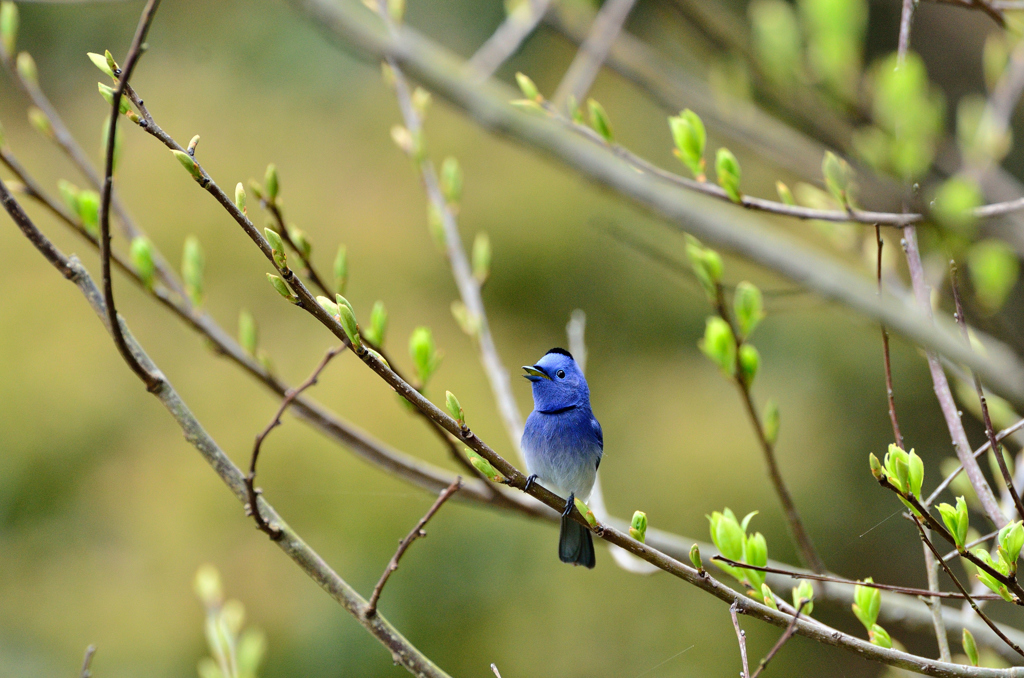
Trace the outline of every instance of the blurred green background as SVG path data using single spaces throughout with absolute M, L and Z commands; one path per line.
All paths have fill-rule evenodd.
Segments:
M 201 563 L 213 563 L 269 642 L 263 676 L 401 676 L 383 647 L 268 542 L 125 365 L 78 291 L 50 269 L 5 217 L 0 236 L 4 264 L 0 307 L 0 676 L 73 675 L 87 643 L 97 644 L 95 676 L 194 676 L 196 663 L 207 651 L 191 579 Z M 546 159 L 489 135 L 439 100 L 427 120 L 428 147 L 435 159 L 456 155 L 466 174 L 460 223 L 464 239 L 486 230 L 494 246 L 493 276 L 483 292 L 502 359 L 513 374 L 565 339 L 564 326 L 574 307 L 588 313 L 589 382 L 607 445 L 602 474 L 607 502 L 616 516 L 646 510 L 652 526 L 706 541 L 711 510 L 760 511 L 752 526 L 767 535 L 770 558 L 797 562 L 738 395 L 696 348 L 709 308 L 695 284 L 607 236 L 607 225 L 628 229 L 681 259 L 682 237 Z M 380 298 L 391 313 L 389 349 L 407 369 L 406 341 L 414 326 L 429 325 L 446 357 L 427 394 L 440 404 L 446 388 L 458 394 L 476 432 L 507 456 L 511 450 L 473 346 L 448 312 L 458 292 L 429 235 L 420 181 L 388 135 L 400 115 L 377 67 L 338 51 L 279 1 L 177 1 L 163 5 L 133 83 L 162 127 L 182 142 L 200 133 L 200 160 L 224 188 L 262 175 L 267 161 L 278 165 L 287 216 L 310 235 L 316 263 L 327 270 L 338 243 L 347 244 L 351 263 L 349 297 L 363 314 Z M 735 639 L 724 604 L 668 576 L 637 577 L 617 569 L 602 547 L 594 572 L 567 567 L 557 561 L 553 525 L 454 503 L 440 513 L 385 590 L 380 609 L 411 640 L 452 675 L 487 676 L 494 661 L 505 676 L 728 676 L 739 671 Z M 792 285 L 727 259 L 727 280 L 752 279 L 768 292 L 769 316 L 757 333 L 763 368 L 754 390 L 759 403 L 772 396 L 782 408 L 779 460 L 814 540 L 830 568 L 847 576 L 924 586 L 920 543 L 908 522 L 887 518 L 900 507 L 869 476 L 865 458 L 890 442 L 877 325 L 808 294 L 770 295 Z M 127 124 L 118 187 L 136 220 L 174 263 L 188 234 L 199 236 L 207 253 L 207 309 L 233 334 L 240 308 L 251 309 L 260 324 L 262 344 L 285 379 L 296 384 L 312 370 L 333 338 L 266 285 L 267 263 L 235 225 L 154 140 Z M 368 595 L 396 545 L 434 497 L 374 470 L 290 417 L 265 445 L 259 480 L 270 502 L 346 580 Z M 241 466 L 278 402 L 125 280 L 116 278 L 119 306 L 136 335 L 220 444 Z M 44 88 L 95 161 L 105 110 L 86 51 L 125 53 L 141 2 L 54 5 L 22 3 L 20 47 L 35 55 Z M 329 367 L 312 396 L 382 440 L 435 464 L 453 466 L 439 443 L 382 382 L 347 355 Z M 979 45 L 990 26 L 983 15 L 923 5 L 916 29 L 933 78 L 953 97 L 980 87 Z M 952 451 L 921 356 L 898 338 L 893 345 L 897 399 L 905 436 L 927 461 L 926 488 L 938 482 L 937 462 Z M 625 145 L 674 169 L 664 110 L 630 83 L 604 72 L 594 87 Z M 411 0 L 407 21 L 467 57 L 504 17 L 499 0 Z M 27 127 L 24 98 L 7 77 L 0 77 L 0 113 L 12 150 L 48 189 L 61 177 L 85 184 L 54 148 Z M 882 669 L 845 653 L 795 637 L 769 670 L 778 675 L 812 671 L 843 676 L 875 675 Z M 573 45 L 544 27 L 498 75 L 524 70 L 552 92 L 576 50 Z M 688 49 L 665 2 L 643 1 L 630 19 L 629 29 L 675 54 Z M 868 57 L 894 49 L 900 2 L 872 3 Z M 98 272 L 96 254 L 35 206 L 29 208 L 47 234 Z M 770 196 L 779 171 L 737 147 L 749 192 Z M 747 620 L 751 655 L 759 658 L 778 637 L 773 629 Z M 820 604 L 815 614 L 842 629 L 864 635 L 849 610 Z M 934 639 L 893 626 L 889 632 L 911 649 L 934 656 Z M 523 414 L 532 409 L 528 383 L 513 383 Z M 970 419 L 973 442 L 984 437 Z

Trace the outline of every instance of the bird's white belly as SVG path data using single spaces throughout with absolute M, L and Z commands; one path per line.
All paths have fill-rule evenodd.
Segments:
M 541 453 L 525 444 L 523 450 L 529 474 L 536 475 L 542 486 L 563 497 L 567 497 L 571 493 L 584 502 L 588 499 L 596 479 L 597 461 L 601 453 L 600 448 L 589 450 L 569 450 L 555 446 Z

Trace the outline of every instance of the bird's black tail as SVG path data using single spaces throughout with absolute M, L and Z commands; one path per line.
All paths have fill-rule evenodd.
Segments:
M 594 547 L 591 532 L 585 527 L 568 516 L 562 516 L 559 543 L 559 557 L 562 562 L 593 568 L 596 563 Z

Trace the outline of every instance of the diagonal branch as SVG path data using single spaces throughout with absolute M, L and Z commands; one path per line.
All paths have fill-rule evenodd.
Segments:
M 800 617 L 802 610 L 807 603 L 806 599 L 800 601 L 793 615 L 791 622 L 779 639 L 760 662 L 758 667 L 749 678 L 757 678 L 766 667 L 771 660 L 785 644 L 794 634 L 796 629 L 796 624 Z
M 554 96 L 555 105 L 560 109 L 564 109 L 570 98 L 576 102 L 582 101 L 595 79 L 608 54 L 609 49 L 619 34 L 634 5 L 637 0 L 608 0 L 602 6 L 595 19 L 589 35 L 584 41 L 558 87 Z
M 730 607 L 729 610 L 733 625 L 736 633 L 739 646 L 742 665 L 741 678 L 750 678 L 745 635 L 745 631 L 743 631 L 739 623 L 737 611 L 738 609 L 738 603 L 734 602 Z
M 397 569 L 401 558 L 405 552 L 417 538 L 426 537 L 425 526 L 447 500 L 455 494 L 462 486 L 462 478 L 457 476 L 454 481 L 440 493 L 438 497 L 426 513 L 404 539 L 400 541 L 398 548 L 374 588 L 370 598 L 364 610 L 364 615 L 368 618 L 375 616 L 377 612 L 377 605 L 384 587 L 390 577 Z

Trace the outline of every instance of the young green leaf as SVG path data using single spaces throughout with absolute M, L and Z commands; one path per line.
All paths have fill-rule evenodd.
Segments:
M 716 172 L 719 185 L 723 188 L 730 199 L 734 202 L 739 203 L 742 199 L 742 195 L 739 188 L 741 173 L 739 164 L 732 152 L 725 148 L 719 148 L 716 157 Z
M 607 143 L 613 143 L 613 135 L 607 114 L 602 105 L 594 99 L 590 98 L 587 103 L 589 112 L 591 126 Z
M 345 294 L 348 278 L 348 266 L 347 249 L 345 245 L 340 244 L 333 265 L 334 285 L 336 293 L 341 294 Z
M 245 352 L 251 356 L 255 356 L 258 345 L 258 328 L 252 313 L 243 308 L 239 313 L 238 326 L 239 343 Z
M 747 281 L 742 281 L 737 285 L 734 296 L 734 309 L 741 336 L 745 338 L 749 337 L 760 322 L 765 316 L 763 297 L 759 288 Z
M 707 318 L 704 338 L 698 342 L 699 349 L 707 356 L 729 376 L 735 375 L 736 369 L 737 345 L 731 329 L 726 321 L 717 316 Z
M 155 266 L 152 254 L 152 247 L 148 240 L 144 237 L 140 236 L 133 239 L 130 246 L 130 257 L 135 268 L 143 284 L 146 288 L 151 290 L 153 286 L 155 270 Z
M 704 156 L 706 144 L 706 132 L 701 118 L 690 109 L 686 109 L 678 116 L 669 118 L 669 124 L 675 146 L 674 153 L 691 171 L 698 181 L 705 181 L 705 161 Z
M 645 542 L 647 527 L 648 523 L 646 513 L 639 511 L 635 511 L 631 523 L 629 530 L 630 536 L 641 543 Z

